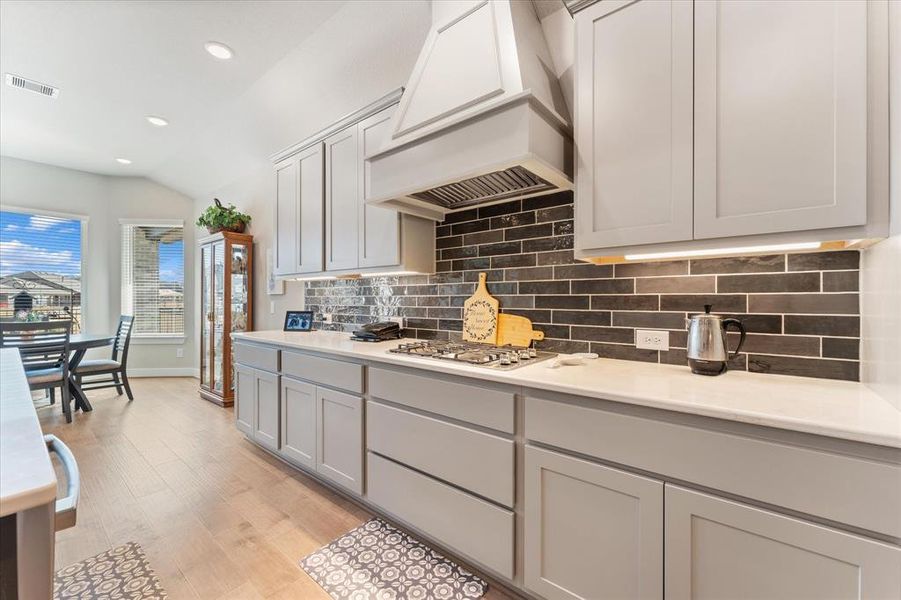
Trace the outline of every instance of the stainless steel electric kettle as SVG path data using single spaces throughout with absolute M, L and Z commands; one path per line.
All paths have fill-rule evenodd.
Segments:
M 718 375 L 725 372 L 727 368 L 727 361 L 737 356 L 745 340 L 746 332 L 743 325 L 739 320 L 731 318 L 725 319 L 718 315 L 711 314 L 712 305 L 704 305 L 705 313 L 691 316 L 687 321 L 688 332 L 687 347 L 688 363 L 693 373 L 705 375 Z M 740 333 L 739 343 L 730 356 L 728 351 L 727 330 L 731 326 L 736 327 Z

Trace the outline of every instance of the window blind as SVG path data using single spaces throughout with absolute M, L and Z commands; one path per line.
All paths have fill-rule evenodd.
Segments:
M 148 223 L 146 224 L 122 224 L 122 313 L 135 316 L 133 335 L 138 336 L 169 335 L 184 335 L 184 253 L 183 226 Z
M 73 318 L 73 331 L 79 331 L 81 326 L 82 220 L 36 213 L 0 210 L 0 318 L 10 318 L 17 314 L 21 317 L 36 318 Z

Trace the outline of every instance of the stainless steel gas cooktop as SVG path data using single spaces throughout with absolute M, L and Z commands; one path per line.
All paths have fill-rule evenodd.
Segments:
M 477 366 L 501 370 L 510 370 L 533 363 L 553 358 L 555 353 L 539 351 L 533 348 L 516 348 L 512 346 L 499 346 L 469 342 L 458 342 L 430 340 L 423 340 L 415 342 L 402 343 L 387 352 L 465 363 Z

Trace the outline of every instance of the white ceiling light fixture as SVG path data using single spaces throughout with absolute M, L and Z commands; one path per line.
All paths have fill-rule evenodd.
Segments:
M 230 59 L 235 55 L 231 48 L 226 45 L 219 42 L 209 41 L 204 44 L 204 47 L 209 54 L 220 60 L 226 60 Z
M 114 160 L 119 163 L 124 165 L 128 165 L 132 164 L 132 160 L 125 158 L 117 158 Z
M 164 127 L 168 125 L 169 121 L 162 117 L 154 115 L 148 115 L 144 117 L 150 124 L 156 127 Z

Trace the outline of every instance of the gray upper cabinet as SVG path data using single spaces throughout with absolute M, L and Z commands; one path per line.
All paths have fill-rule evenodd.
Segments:
M 865 224 L 867 216 L 867 69 L 868 3 L 864 1 L 811 2 L 803 0 L 776 2 L 699 2 L 695 4 L 695 238 L 708 238 L 838 227 Z
M 600 248 L 692 239 L 692 3 L 688 1 L 645 1 L 630 3 L 601 1 L 580 13 L 576 21 L 576 77 L 575 137 L 577 158 L 576 203 L 577 248 Z
M 692 0 L 609 0 L 589 5 L 575 14 L 576 257 L 581 258 L 619 257 L 631 254 L 798 242 L 824 242 L 885 237 L 888 233 L 888 35 L 886 3 L 878 0 L 832 1 L 785 0 L 780 2 Z M 723 238 L 742 240 L 723 244 Z
M 369 182 L 369 165 L 365 161 L 365 157 L 377 151 L 390 133 L 391 118 L 396 109 L 396 105 L 381 111 L 359 123 L 359 149 L 358 166 L 360 171 L 359 178 L 361 189 L 359 196 L 359 266 L 363 268 L 395 265 L 400 262 L 400 238 L 401 216 L 397 211 L 365 203 Z
M 300 152 L 276 166 L 277 182 L 275 236 L 275 271 L 277 275 L 303 274 L 323 271 L 324 176 L 323 145 L 319 143 Z
M 360 397 L 320 387 L 316 387 L 317 441 L 316 471 L 325 477 L 357 494 L 363 493 L 363 401 Z
M 551 600 L 566 600 L 606 598 L 661 599 L 663 594 L 663 483 L 658 481 L 528 445 L 525 449 L 524 585 L 531 591 Z
M 358 267 L 359 183 L 358 128 L 350 127 L 324 140 L 326 165 L 325 174 L 325 190 L 326 224 L 325 232 L 326 266 L 327 271 L 352 269 Z
M 769 600 L 795 600 L 803 598 L 841 600 L 879 600 L 899 597 L 901 593 L 901 549 L 875 541 L 705 494 L 667 485 L 665 495 L 665 522 L 666 598 L 676 600 L 717 600 L 725 598 L 765 598 Z
M 276 194 L 275 217 L 274 270 L 277 275 L 285 275 L 295 273 L 297 269 L 298 226 L 298 164 L 292 157 L 276 166 Z
M 281 442 L 279 452 L 290 461 L 310 469 L 315 469 L 316 459 L 316 387 L 311 384 L 288 377 L 283 376 L 281 384 Z
M 274 155 L 276 178 L 274 261 L 276 275 L 284 277 L 302 275 L 306 278 L 335 273 L 343 274 L 406 271 L 428 273 L 435 271 L 434 221 L 399 213 L 395 210 L 366 204 L 365 198 L 370 179 L 366 157 L 378 151 L 388 136 L 400 94 L 399 90 L 343 119 L 301 143 Z

